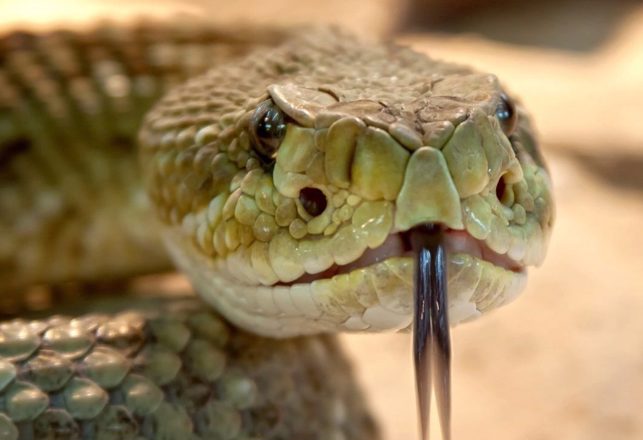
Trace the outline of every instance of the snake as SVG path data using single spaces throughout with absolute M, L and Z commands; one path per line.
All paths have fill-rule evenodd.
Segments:
M 0 325 L 0 430 L 2 438 L 133 439 L 377 438 L 376 429 L 344 354 L 329 333 L 409 331 L 413 324 L 414 254 L 410 236 L 421 225 L 440 224 L 446 253 L 449 323 L 470 321 L 514 299 L 525 287 L 527 268 L 542 263 L 555 218 L 551 182 L 526 109 L 506 91 L 495 75 L 432 58 L 396 44 L 365 41 L 337 28 L 220 30 L 210 26 L 147 23 L 134 26 L 106 25 L 87 31 L 11 32 L 0 39 L 0 284 L 4 315 L 15 315 Z M 174 266 L 187 276 L 197 295 L 117 295 L 119 287 L 96 287 L 138 275 L 168 271 Z M 81 300 L 61 301 L 81 289 Z

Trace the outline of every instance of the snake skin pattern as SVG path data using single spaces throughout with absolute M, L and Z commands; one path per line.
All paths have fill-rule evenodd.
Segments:
M 116 291 L 102 282 L 172 268 L 155 229 L 149 222 L 149 206 L 143 194 L 135 150 L 135 135 L 144 113 L 161 94 L 188 77 L 263 44 L 273 44 L 283 38 L 283 31 L 254 29 L 251 38 L 244 39 L 244 34 L 195 26 L 183 27 L 147 23 L 129 28 L 106 25 L 85 33 L 59 31 L 43 34 L 16 32 L 0 37 L 0 309 L 3 315 L 54 306 L 28 319 L 21 318 L 0 322 L 0 438 L 4 440 L 53 439 L 59 440 L 194 439 L 377 439 L 378 435 L 346 358 L 333 337 L 294 338 L 282 341 L 260 338 L 231 327 L 206 305 L 195 299 L 139 298 Z
M 0 288 L 5 292 L 36 283 L 54 284 L 72 280 L 90 281 L 122 278 L 140 273 L 170 269 L 171 265 L 154 228 L 140 226 L 151 223 L 149 209 L 142 187 L 136 153 L 136 134 L 144 114 L 165 91 L 211 66 L 242 54 L 262 44 L 273 44 L 284 37 L 279 32 L 254 29 L 251 40 L 242 33 L 197 26 L 172 26 L 146 23 L 136 27 L 101 26 L 90 32 L 56 31 L 44 34 L 16 32 L 0 37 Z
M 130 298 L 128 302 L 104 301 L 91 307 L 102 312 L 74 317 L 61 315 L 31 320 L 16 319 L 0 324 L 0 436 L 3 440 L 32 439 L 81 440 L 178 439 L 377 439 L 373 422 L 364 407 L 362 396 L 350 374 L 339 373 L 351 368 L 331 337 L 299 338 L 285 340 L 263 339 L 232 328 L 216 314 L 192 298 Z
M 331 339 L 322 337 L 273 342 L 243 332 L 286 338 L 318 332 L 407 330 L 412 322 L 413 259 L 408 247 L 408 231 L 427 222 L 444 225 L 448 261 L 449 321 L 455 323 L 475 318 L 513 299 L 525 286 L 527 268 L 543 261 L 554 217 L 550 178 L 532 135 L 529 118 L 520 104 L 514 105 L 495 76 L 439 61 L 394 45 L 365 43 L 336 30 L 216 32 L 200 26 L 143 26 L 127 28 L 106 26 L 92 32 L 14 33 L 0 39 L 0 298 L 3 310 L 17 310 L 34 286 L 98 283 L 171 268 L 170 258 L 190 279 L 197 293 L 232 325 L 227 324 L 196 299 L 183 308 L 157 297 L 155 311 L 136 311 L 135 300 L 122 296 L 120 303 L 134 309 L 103 317 L 100 302 L 88 307 L 99 315 L 9 321 L 0 326 L 0 430 L 8 438 L 238 438 L 376 438 L 347 364 Z M 141 145 L 137 164 L 135 133 Z

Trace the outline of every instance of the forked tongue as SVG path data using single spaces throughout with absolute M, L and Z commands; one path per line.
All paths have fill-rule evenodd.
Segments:
M 417 227 L 410 231 L 410 244 L 416 256 L 415 275 L 413 346 L 419 421 L 422 440 L 429 440 L 431 393 L 434 389 L 443 440 L 450 440 L 450 418 L 451 406 L 450 383 L 450 360 L 451 356 L 450 333 L 447 312 L 446 254 L 441 226 L 433 224 L 426 224 Z

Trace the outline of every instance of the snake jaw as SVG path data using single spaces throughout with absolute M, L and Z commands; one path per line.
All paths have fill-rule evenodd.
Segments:
M 515 298 L 525 285 L 526 265 L 539 261 L 543 256 L 541 213 L 547 214 L 547 177 L 536 164 L 525 160 L 518 172 L 515 168 L 517 159 L 508 140 L 484 146 L 483 140 L 459 146 L 497 155 L 495 163 L 487 161 L 494 178 L 486 177 L 481 191 L 463 198 L 468 184 L 479 176 L 458 175 L 455 171 L 463 166 L 459 157 L 448 159 L 460 137 L 459 127 L 441 151 L 428 146 L 409 151 L 384 130 L 372 127 L 356 118 L 341 118 L 325 130 L 290 124 L 278 151 L 270 181 L 262 170 L 251 168 L 230 195 L 217 196 L 202 214 L 184 218 L 184 231 L 197 231 L 196 249 L 187 249 L 183 240 L 176 240 L 175 259 L 192 278 L 198 291 L 238 325 L 267 335 L 282 336 L 332 330 L 371 331 L 407 329 L 412 318 L 412 258 L 405 236 L 414 226 L 428 221 L 446 225 L 445 244 L 448 250 L 450 322 L 454 324 L 474 318 Z M 317 188 L 328 198 L 327 208 L 315 218 L 306 214 L 297 197 L 305 188 Z M 256 229 L 262 218 L 267 229 L 264 239 L 246 241 L 240 233 L 251 228 L 263 234 L 263 227 Z M 201 242 L 214 244 L 215 252 L 224 251 L 212 261 L 204 252 Z M 486 117 L 472 127 L 495 127 Z M 505 187 L 499 195 L 496 186 L 501 180 Z M 345 156 L 340 146 L 353 152 Z M 279 317 L 277 326 L 268 318 Z M 211 224 L 220 225 L 213 234 Z M 333 178 L 339 187 L 328 183 Z M 266 203 L 263 194 L 271 195 Z
M 412 261 L 404 244 L 404 234 L 419 224 L 434 223 L 448 227 L 447 238 L 451 323 L 469 319 L 504 303 L 518 294 L 524 284 L 526 267 L 542 262 L 553 216 L 550 184 L 520 107 L 518 124 L 500 125 L 497 114 L 498 100 L 505 96 L 495 76 L 476 73 L 462 67 L 435 62 L 410 51 L 358 43 L 346 46 L 343 41 L 327 35 L 321 47 L 312 35 L 271 53 L 260 53 L 238 65 L 219 68 L 168 96 L 150 117 L 141 137 L 144 147 L 148 188 L 165 224 L 184 229 L 173 242 L 175 258 L 190 275 L 198 291 L 235 322 L 251 330 L 274 335 L 289 335 L 341 329 L 374 331 L 407 328 L 411 315 Z M 261 166 L 252 138 L 253 113 L 267 100 L 287 125 L 268 166 Z M 237 84 L 240 78 L 255 74 L 255 80 Z M 314 193 L 321 203 L 311 203 L 305 195 Z M 249 98 L 240 104 L 243 92 Z
M 487 162 L 495 177 L 484 179 L 484 187 L 477 193 L 462 198 L 474 177 L 454 173 L 462 165 L 459 157 L 449 159 L 454 143 L 462 139 L 457 129 L 441 150 L 426 146 L 409 151 L 383 130 L 369 126 L 356 118 L 341 118 L 326 129 L 307 128 L 291 123 L 277 154 L 271 181 L 252 169 L 230 195 L 217 196 L 203 215 L 191 217 L 184 230 L 211 231 L 198 227 L 199 222 L 212 218 L 222 225 L 211 239 L 217 251 L 234 242 L 236 246 L 213 261 L 203 255 L 196 257 L 198 249 L 175 251 L 175 258 L 191 277 L 200 293 L 237 324 L 263 334 L 282 336 L 340 329 L 355 331 L 401 330 L 408 327 L 412 318 L 411 295 L 413 259 L 405 236 L 413 226 L 430 221 L 446 225 L 445 244 L 448 250 L 450 322 L 454 324 L 474 318 L 515 298 L 525 285 L 527 265 L 539 261 L 543 254 L 540 209 L 546 214 L 549 193 L 545 183 L 547 177 L 536 164 L 525 160 L 518 172 L 515 168 L 517 157 L 508 141 L 494 144 L 501 159 L 497 163 Z M 305 213 L 296 196 L 305 188 L 318 188 L 328 198 L 328 207 L 315 218 Z M 277 230 L 245 246 L 239 224 L 256 227 L 260 219 L 269 219 Z M 265 187 L 270 188 L 271 202 L 257 210 Z M 481 142 L 459 146 L 485 151 Z M 495 128 L 481 117 L 478 126 Z M 495 187 L 501 180 L 505 187 L 500 195 Z M 526 208 L 529 212 L 511 210 L 514 204 Z M 345 157 L 341 146 L 353 150 Z M 280 317 L 276 327 L 268 318 Z M 342 187 L 332 186 L 326 179 L 332 179 Z M 272 217 L 263 211 L 273 209 Z M 523 233 L 531 227 L 529 238 Z
M 343 265 L 334 264 L 325 270 L 316 274 L 307 273 L 292 282 L 284 283 L 280 282 L 275 284 L 286 286 L 311 283 L 318 280 L 329 279 L 337 275 L 347 274 L 355 270 L 367 268 L 391 258 L 401 257 L 406 258 L 412 258 L 414 254 L 409 243 L 409 232 L 391 234 L 379 247 L 366 249 L 360 257 L 350 263 Z M 484 241 L 478 240 L 464 230 L 445 229 L 444 234 L 444 241 L 445 249 L 451 254 L 463 254 L 492 264 L 504 270 L 519 273 L 525 272 L 526 268 L 522 263 L 513 259 L 508 254 L 500 254 L 492 250 Z
M 526 271 L 526 266 L 522 263 L 512 258 L 507 254 L 501 254 L 494 251 L 483 241 L 477 239 L 465 231 L 461 230 L 457 230 L 447 229 L 444 234 L 445 244 L 446 250 L 451 254 L 466 254 L 475 258 L 486 261 L 493 264 L 498 267 L 511 272 L 520 273 Z

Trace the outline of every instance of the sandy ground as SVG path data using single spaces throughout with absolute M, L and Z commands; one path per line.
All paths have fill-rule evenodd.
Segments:
M 554 178 L 558 218 L 546 264 L 533 272 L 526 293 L 513 304 L 478 321 L 456 328 L 453 333 L 454 385 L 453 439 L 538 440 L 643 439 L 643 318 L 643 179 L 643 132 L 641 126 L 643 94 L 643 7 L 637 12 L 628 14 L 612 37 L 594 51 L 581 53 L 496 43 L 470 35 L 452 36 L 414 33 L 401 36 L 400 40 L 435 56 L 464 62 L 499 74 L 511 90 L 522 97 L 535 116 Z M 342 337 L 371 401 L 387 440 L 415 439 L 416 421 L 409 335 L 351 335 Z M 239 3 L 229 2 L 213 18 L 224 21 L 240 18 L 248 10 L 254 10 L 258 22 L 275 13 L 287 22 L 300 22 L 313 19 L 340 23 L 366 35 L 384 34 L 394 27 L 403 10 L 392 0 L 359 3 L 330 0 L 310 9 L 311 2 L 288 3 L 284 0 L 252 1 Z M 0 28 L 20 22 L 44 23 L 53 19 L 73 21 L 120 13 L 114 2 L 82 2 L 86 9 L 77 9 L 77 0 L 62 0 L 54 4 L 31 1 L 3 3 L 5 15 Z M 175 2 L 125 1 L 137 15 L 149 11 L 152 4 L 166 6 Z M 212 9 L 218 2 L 195 1 L 182 10 Z

